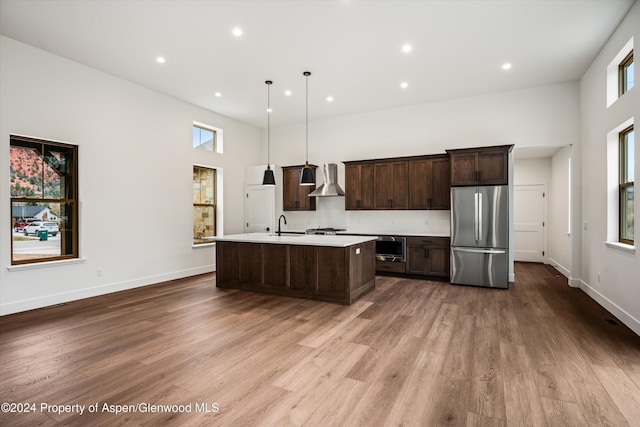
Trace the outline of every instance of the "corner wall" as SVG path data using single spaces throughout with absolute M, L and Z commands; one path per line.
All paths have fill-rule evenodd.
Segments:
M 214 246 L 192 248 L 192 164 L 220 168 L 223 179 L 223 226 L 226 233 L 242 232 L 244 216 L 244 166 L 258 164 L 260 152 L 260 130 L 5 37 L 0 38 L 0 177 L 9 178 L 9 134 L 17 134 L 66 142 L 79 145 L 79 217 L 80 255 L 84 262 L 8 271 L 10 264 L 10 185 L 8 179 L 1 178 L 0 196 L 3 208 L 0 212 L 0 244 L 0 315 L 49 305 L 211 271 L 216 267 Z M 191 128 L 194 120 L 224 129 L 224 154 L 209 153 L 191 148 Z
M 607 67 L 624 45 L 633 37 L 636 54 L 640 45 L 640 3 L 636 2 L 589 68 L 580 82 L 581 147 L 582 193 L 581 216 L 577 213 L 572 218 L 579 223 L 574 225 L 574 230 L 580 233 L 582 253 L 579 261 L 581 265 L 577 283 L 588 294 L 640 335 L 640 254 L 638 250 L 640 243 L 640 211 L 636 199 L 635 220 L 635 254 L 606 246 L 607 232 L 607 133 L 633 116 L 636 126 L 640 121 L 640 88 L 638 66 L 635 67 L 635 87 L 607 108 Z M 635 183 L 640 182 L 640 153 L 636 139 L 635 162 Z

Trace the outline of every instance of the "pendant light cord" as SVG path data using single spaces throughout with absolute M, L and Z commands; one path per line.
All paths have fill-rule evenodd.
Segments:
M 271 111 L 270 104 L 270 86 L 271 82 L 267 82 L 268 92 L 268 107 L 267 111 L 268 117 L 268 167 L 270 167 L 270 115 Z
M 308 113 L 308 82 L 309 74 L 311 74 L 307 72 L 305 73 L 306 79 L 306 113 L 305 117 L 306 127 L 306 165 L 308 165 Z

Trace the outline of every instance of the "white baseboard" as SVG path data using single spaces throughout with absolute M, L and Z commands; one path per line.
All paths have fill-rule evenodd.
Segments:
M 579 288 L 604 308 L 611 313 L 633 331 L 640 336 L 640 321 L 630 314 L 628 313 L 606 297 L 583 281 L 579 279 Z
M 50 295 L 3 304 L 0 304 L 0 315 L 6 315 L 59 304 L 87 298 L 140 287 L 211 272 L 215 271 L 215 264 L 190 269 L 172 272 L 154 276 L 149 276 L 127 281 L 115 283 L 68 292 Z
M 569 269 L 564 266 L 556 261 L 552 258 L 548 258 L 548 264 L 552 265 L 555 268 L 564 276 L 569 279 L 570 277 L 570 273 Z

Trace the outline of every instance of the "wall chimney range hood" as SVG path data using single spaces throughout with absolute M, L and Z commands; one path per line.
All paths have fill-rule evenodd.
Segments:
M 309 197 L 321 197 L 340 196 L 344 196 L 344 191 L 339 187 L 338 183 L 337 168 L 337 164 L 333 163 L 323 164 L 323 169 L 324 183 L 318 188 L 309 194 Z

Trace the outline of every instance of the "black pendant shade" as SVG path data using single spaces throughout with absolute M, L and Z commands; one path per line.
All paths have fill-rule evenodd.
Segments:
M 308 158 L 308 79 L 311 73 L 306 70 L 303 74 L 306 81 L 306 104 L 305 113 L 306 135 L 305 139 L 306 151 L 306 158 L 305 165 L 301 171 L 300 180 L 300 185 L 304 186 L 308 186 L 315 185 L 315 178 L 313 174 L 313 169 L 309 167 Z
M 300 183 L 300 185 L 307 186 L 315 185 L 315 180 L 313 172 L 313 168 L 311 168 L 307 162 L 303 168 L 301 172 Z
M 264 82 L 267 86 L 268 92 L 268 106 L 267 110 L 268 124 L 268 163 L 267 168 L 264 172 L 262 185 L 269 186 L 275 186 L 276 184 L 274 175 L 273 171 L 270 167 L 270 115 L 271 111 L 270 106 L 270 93 L 269 89 L 272 82 L 268 80 Z

